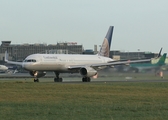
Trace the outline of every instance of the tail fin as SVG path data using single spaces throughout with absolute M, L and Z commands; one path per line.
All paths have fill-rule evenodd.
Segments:
M 157 63 L 157 64 L 162 65 L 166 64 L 165 63 L 167 53 L 164 53 L 163 56 L 161 56 L 158 62 Z
M 108 31 L 105 37 L 99 52 L 99 55 L 102 56 L 109 57 L 110 48 L 111 44 L 112 37 L 114 26 L 110 26 Z
M 161 57 L 162 48 L 161 48 L 159 53 L 157 57 L 157 58 Z

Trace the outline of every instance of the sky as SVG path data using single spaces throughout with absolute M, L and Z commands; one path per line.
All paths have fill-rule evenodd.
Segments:
M 114 26 L 114 29 L 112 41 L 111 50 L 119 50 L 128 52 L 147 51 L 156 53 L 159 52 L 160 48 L 163 47 L 163 53 L 168 53 L 168 6 L 168 0 L 0 0 L 0 41 L 10 40 L 12 44 L 22 44 L 26 43 L 33 44 L 38 43 L 53 44 L 57 44 L 57 42 L 76 42 L 80 45 L 83 45 L 84 49 L 93 49 L 95 45 L 101 45 L 109 27 L 110 26 Z

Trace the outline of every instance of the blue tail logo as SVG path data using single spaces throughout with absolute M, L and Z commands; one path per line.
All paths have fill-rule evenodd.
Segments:
M 99 54 L 100 56 L 109 57 L 110 48 L 111 44 L 112 37 L 114 26 L 110 26 L 105 38 L 104 39 L 104 40 L 100 49 Z

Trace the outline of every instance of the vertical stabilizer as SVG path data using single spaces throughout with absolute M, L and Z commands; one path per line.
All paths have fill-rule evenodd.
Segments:
M 159 53 L 157 57 L 157 58 L 161 57 L 162 48 L 161 48 Z
M 164 65 L 165 64 L 166 56 L 168 54 L 164 53 L 163 56 L 161 56 L 158 62 L 157 63 L 157 64 L 162 65 Z
M 114 26 L 110 26 L 108 31 L 105 37 L 99 52 L 99 55 L 102 56 L 109 57 L 110 48 L 111 44 L 112 37 Z

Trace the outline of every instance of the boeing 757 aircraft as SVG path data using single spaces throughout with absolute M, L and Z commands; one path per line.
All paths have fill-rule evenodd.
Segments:
M 97 70 L 105 68 L 107 66 L 113 66 L 117 65 L 126 64 L 128 63 L 128 61 L 114 61 L 113 59 L 109 58 L 109 54 L 112 37 L 114 26 L 110 26 L 108 31 L 103 42 L 99 52 L 97 55 L 69 54 L 34 54 L 27 56 L 23 62 L 20 62 L 8 61 L 7 56 L 7 51 L 5 54 L 5 60 L 7 63 L 20 65 L 25 69 L 29 71 L 30 75 L 34 77 L 34 82 L 39 82 L 39 79 L 37 79 L 46 75 L 46 71 L 52 71 L 54 72 L 56 76 L 54 79 L 55 82 L 61 82 L 64 80 L 58 76 L 61 73 L 80 73 L 83 82 L 90 82 L 90 77 L 97 75 Z M 139 60 L 129 61 L 130 64 L 131 63 L 136 63 L 140 62 L 151 61 L 151 59 L 146 59 L 144 60 Z

